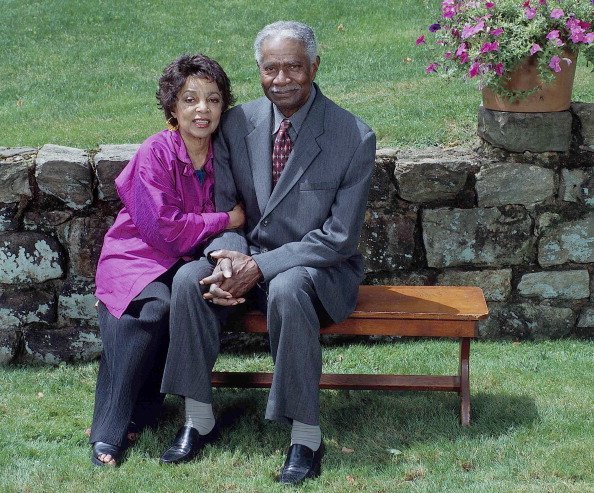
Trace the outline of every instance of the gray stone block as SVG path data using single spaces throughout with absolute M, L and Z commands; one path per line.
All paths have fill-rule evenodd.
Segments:
M 17 162 L 5 161 L 0 161 L 0 203 L 17 203 L 24 199 L 28 200 L 33 196 L 29 186 L 28 169 L 30 164 L 26 161 Z
M 37 153 L 37 148 L 29 147 L 19 147 L 15 148 L 0 148 L 0 159 L 4 160 L 13 159 L 25 158 L 33 154 Z
M 579 169 L 561 169 L 561 180 L 559 190 L 559 195 L 562 200 L 568 202 L 573 202 L 582 203 L 590 207 L 594 207 L 594 167 Z
M 17 230 L 19 227 L 19 221 L 17 216 L 19 209 L 18 204 L 0 204 L 0 232 Z
M 382 212 L 368 209 L 365 214 L 365 221 L 363 226 L 359 243 L 359 251 L 364 255 L 364 263 L 366 272 L 387 270 L 392 271 L 410 267 L 414 261 L 415 241 L 415 232 L 417 217 L 416 207 L 409 210 L 389 214 Z
M 48 195 L 55 197 L 74 210 L 80 210 L 92 203 L 93 193 L 93 180 L 89 158 L 87 152 L 80 149 L 46 144 L 40 149 L 35 162 L 36 167 L 35 176 L 40 191 Z
M 51 292 L 41 291 L 37 289 L 0 288 L 0 330 L 9 329 L 15 329 L 21 327 L 26 324 L 38 322 L 45 323 L 53 323 L 56 319 L 56 303 L 54 294 Z
M 581 328 L 589 328 L 594 329 L 594 305 L 590 305 L 583 308 L 580 314 L 578 321 L 577 326 Z
M 533 255 L 532 219 L 524 208 L 517 206 L 512 206 L 505 208 L 452 209 L 446 208 L 424 210 L 422 216 L 423 238 L 429 267 L 439 268 L 461 266 L 501 267 L 520 264 L 531 259 Z
M 506 338 L 519 339 L 531 339 L 538 340 L 562 338 L 570 334 L 575 326 L 576 314 L 569 308 L 526 303 L 517 304 L 497 303 L 489 303 L 490 312 L 487 319 L 479 322 L 479 334 L 481 338 L 490 339 Z
M 476 176 L 476 188 L 479 207 L 490 207 L 511 204 L 530 205 L 542 202 L 554 196 L 556 191 L 555 174 L 553 170 L 537 166 L 529 165 L 501 163 L 484 166 Z
M 398 187 L 399 196 L 405 200 L 416 203 L 433 203 L 446 201 L 455 198 L 457 194 L 461 192 L 467 180 L 472 164 L 468 157 L 449 156 L 442 152 L 441 156 L 419 158 L 415 156 L 409 159 L 402 157 L 395 164 L 394 174 Z
M 124 144 L 120 145 L 104 145 L 100 147 L 99 151 L 94 158 L 95 168 L 98 181 L 98 196 L 100 200 L 110 201 L 119 200 L 115 186 L 113 182 L 136 152 L 140 146 L 139 144 Z
M 13 232 L 11 233 L 0 233 L 0 283 L 10 284 L 19 283 L 28 283 L 32 284 L 62 277 L 64 270 L 65 260 L 59 244 L 54 238 L 34 232 L 25 232 L 19 233 Z
M 571 110 L 576 116 L 579 121 L 581 130 L 581 134 L 583 141 L 583 148 L 592 152 L 594 152 L 594 103 L 572 103 Z
M 477 286 L 483 289 L 486 301 L 503 301 L 509 298 L 511 291 L 511 287 L 512 269 L 498 269 L 496 270 L 468 271 L 448 270 L 438 275 L 437 281 L 437 285 L 469 286 Z
M 584 263 L 590 263 L 594 262 L 594 212 L 590 212 L 581 219 L 559 224 L 551 227 L 545 231 L 539 242 L 538 249 L 538 261 L 541 266 L 550 266 L 563 264 L 567 262 Z
M 99 215 L 81 218 L 77 217 L 57 228 L 57 234 L 60 240 L 68 252 L 70 261 L 69 270 L 70 275 L 92 279 L 95 275 L 96 266 L 98 261 L 103 243 L 104 236 L 112 222 L 112 218 L 106 218 Z
M 570 111 L 542 113 L 500 112 L 486 109 L 480 105 L 478 113 L 478 135 L 492 145 L 513 152 L 521 152 L 528 151 L 540 153 L 550 151 L 565 152 L 569 150 L 571 138 L 572 116 Z
M 0 330 L 0 365 L 4 365 L 9 363 L 13 360 L 17 353 L 20 344 L 21 336 L 20 332 L 15 330 Z
M 581 299 L 588 298 L 590 294 L 589 284 L 590 280 L 588 270 L 582 270 L 551 271 L 530 273 L 523 275 L 518 286 L 518 291 L 522 296 L 543 298 L 544 299 Z
M 70 210 L 58 211 L 30 211 L 25 214 L 23 222 L 24 229 L 28 231 L 34 231 L 54 235 L 58 231 L 60 226 L 65 224 L 73 218 L 74 212 Z
M 32 328 L 25 331 L 23 335 L 25 350 L 23 356 L 23 361 L 51 364 L 57 364 L 64 362 L 80 361 L 82 362 L 94 360 L 99 356 L 102 350 L 102 345 L 98 329 L 73 327 L 61 329 Z
M 66 325 L 73 321 L 78 323 L 87 322 L 94 326 L 98 326 L 97 317 L 96 299 L 94 295 L 95 287 L 94 283 L 84 279 L 70 279 L 63 287 L 58 299 L 58 313 L 60 323 Z

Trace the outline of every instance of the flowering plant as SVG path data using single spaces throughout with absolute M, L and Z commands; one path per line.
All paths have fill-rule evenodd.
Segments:
M 429 36 L 435 38 L 434 43 L 429 43 L 424 34 L 416 40 L 416 45 L 425 45 L 439 54 L 425 69 L 426 73 L 441 73 L 448 76 L 460 75 L 465 79 L 477 79 L 480 88 L 487 86 L 496 93 L 512 99 L 529 95 L 531 91 L 526 91 L 522 94 L 513 93 L 505 88 L 510 73 L 529 56 L 535 57 L 542 83 L 553 81 L 555 72 L 560 72 L 564 64 L 572 64 L 567 52 L 576 53 L 579 49 L 584 53 L 587 61 L 594 64 L 594 0 L 442 0 L 441 5 L 441 18 L 429 27 Z

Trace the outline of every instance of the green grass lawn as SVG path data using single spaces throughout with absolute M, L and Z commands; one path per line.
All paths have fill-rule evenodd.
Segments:
M 328 447 L 321 478 L 298 489 L 302 491 L 339 492 L 570 492 L 581 493 L 594 491 L 593 452 L 594 352 L 591 342 L 568 340 L 538 343 L 474 342 L 471 355 L 471 382 L 473 425 L 462 429 L 457 422 L 458 396 L 448 393 L 341 391 L 322 391 L 322 431 Z M 283 461 L 289 430 L 263 420 L 267 390 L 215 390 L 215 411 L 225 426 L 222 441 L 207 448 L 201 460 L 174 467 L 159 466 L 158 458 L 179 426 L 183 409 L 181 400 L 169 396 L 160 428 L 145 433 L 118 469 L 96 468 L 90 464 L 90 449 L 83 432 L 91 418 L 97 364 L 50 367 L 11 367 L 0 369 L 0 491 L 8 493 L 139 492 L 268 492 L 288 490 L 275 483 L 274 475 Z M 389 371 L 401 373 L 455 373 L 458 347 L 455 342 L 418 340 L 392 344 L 334 344 L 324 350 L 325 371 Z M 266 353 L 223 354 L 217 367 L 227 369 L 268 369 L 272 363 Z
M 145 2 L 132 0 L 3 0 L 0 14 L 0 146 L 38 146 L 51 143 L 91 149 L 105 143 L 139 142 L 165 126 L 154 97 L 157 80 L 164 66 L 181 53 L 203 52 L 219 60 L 230 75 L 239 103 L 261 95 L 252 49 L 252 42 L 257 31 L 267 23 L 280 19 L 295 19 L 310 23 L 317 33 L 322 61 L 317 80 L 326 94 L 367 121 L 377 133 L 379 146 L 415 146 L 462 143 L 472 138 L 475 132 L 480 94 L 473 85 L 426 76 L 423 71 L 428 62 L 424 51 L 413 42 L 438 16 L 440 0 L 331 0 L 274 2 L 235 0 L 208 2 L 177 1 Z M 594 84 L 590 70 L 579 60 L 573 100 L 594 102 Z

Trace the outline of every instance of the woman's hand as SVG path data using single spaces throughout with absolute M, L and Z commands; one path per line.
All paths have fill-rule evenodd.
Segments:
M 234 229 L 243 227 L 245 223 L 245 212 L 243 207 L 241 204 L 237 204 L 232 210 L 228 212 L 229 218 L 229 223 L 226 229 Z

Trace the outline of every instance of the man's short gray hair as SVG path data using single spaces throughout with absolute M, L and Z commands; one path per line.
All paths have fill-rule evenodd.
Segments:
M 271 37 L 276 37 L 296 39 L 302 42 L 310 62 L 313 63 L 318 55 L 317 49 L 317 45 L 314 33 L 311 27 L 303 23 L 292 21 L 278 21 L 264 27 L 257 35 L 254 44 L 255 57 L 258 64 L 261 64 L 262 55 L 261 48 L 265 40 Z

